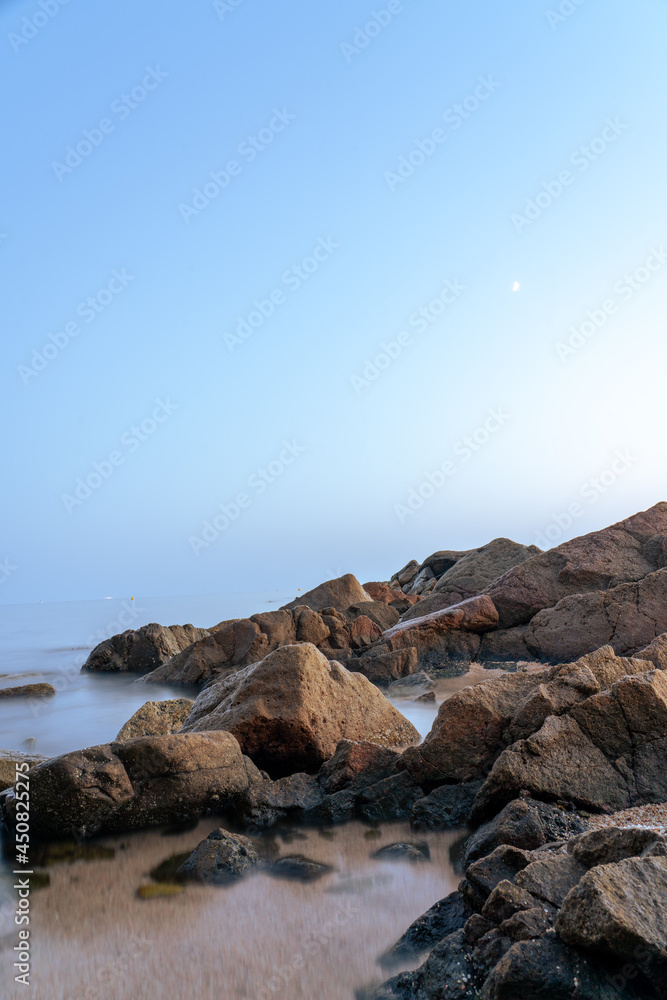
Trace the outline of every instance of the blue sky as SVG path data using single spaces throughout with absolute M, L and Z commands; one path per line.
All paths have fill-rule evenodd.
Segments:
M 510 5 L 409 0 L 373 5 L 363 0 L 279 5 L 268 1 L 121 4 L 5 2 L 0 7 L 3 146 L 0 233 L 5 461 L 0 559 L 0 603 L 306 587 L 342 571 L 377 580 L 439 548 L 467 548 L 503 534 L 529 544 L 544 536 L 554 543 L 607 524 L 665 498 L 663 370 L 667 216 L 664 194 L 667 7 L 664 2 L 518 0 Z

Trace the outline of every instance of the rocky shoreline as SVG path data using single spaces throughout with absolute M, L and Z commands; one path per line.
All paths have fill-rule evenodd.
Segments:
M 136 683 L 182 685 L 192 697 L 148 703 L 123 727 L 116 741 L 35 764 L 30 773 L 32 834 L 43 839 L 80 839 L 219 815 L 223 824 L 181 861 L 176 878 L 226 884 L 271 861 L 259 857 L 253 837 L 284 823 L 328 829 L 354 819 L 374 825 L 408 819 L 416 838 L 390 847 L 404 858 L 426 861 L 417 832 L 468 827 L 459 888 L 420 917 L 378 962 L 387 973 L 425 959 L 419 968 L 359 990 L 358 996 L 378 1000 L 440 1000 L 443 996 L 487 1000 L 601 1000 L 667 997 L 667 580 L 667 503 L 545 552 L 502 539 L 466 552 L 440 551 L 421 563 L 413 560 L 387 582 L 361 585 L 352 575 L 329 581 L 278 610 L 220 623 L 209 629 L 151 624 L 104 641 L 91 652 L 83 670 L 138 674 Z M 464 673 L 473 661 L 507 671 L 445 700 L 425 741 L 384 695 L 396 683 L 417 697 L 428 694 L 432 676 Z M 282 867 L 292 878 L 317 878 L 313 861 L 296 855 Z M 0 796 L 5 829 L 13 827 L 17 802 L 10 786 Z

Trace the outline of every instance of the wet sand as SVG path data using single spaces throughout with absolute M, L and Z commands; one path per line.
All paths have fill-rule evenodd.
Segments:
M 423 911 L 455 888 L 458 881 L 449 859 L 449 849 L 461 833 L 414 835 L 405 823 L 386 825 L 380 837 L 368 840 L 366 826 L 356 822 L 333 830 L 333 839 L 326 839 L 316 830 L 300 831 L 291 844 L 276 840 L 281 855 L 300 853 L 337 869 L 311 885 L 284 881 L 260 873 L 227 888 L 188 885 L 180 895 L 146 901 L 137 897 L 137 887 L 150 881 L 147 872 L 170 855 L 193 849 L 220 821 L 208 819 L 188 833 L 167 837 L 156 831 L 102 841 L 119 848 L 114 859 L 50 866 L 51 886 L 33 893 L 31 923 L 32 969 L 30 995 L 34 1000 L 163 1000 L 164 996 L 202 1000 L 316 1000 L 351 1000 L 355 988 L 387 977 L 375 961 Z M 404 839 L 428 841 L 431 863 L 386 862 L 369 857 L 381 846 Z M 0 953 L 7 969 L 17 930 L 4 925 Z M 26 996 L 25 986 L 7 983 L 3 995 L 13 998 Z

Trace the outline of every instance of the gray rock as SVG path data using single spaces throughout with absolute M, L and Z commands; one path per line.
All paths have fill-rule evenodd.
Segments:
M 237 880 L 259 864 L 260 858 L 250 839 L 244 836 L 231 834 L 220 828 L 212 832 L 179 867 L 176 874 L 184 877 L 189 880 L 218 884 L 226 884 Z
M 415 921 L 410 926 L 397 942 L 379 958 L 379 964 L 384 968 L 391 968 L 401 964 L 411 962 L 425 952 L 433 948 L 437 943 L 450 934 L 463 928 L 470 914 L 470 910 L 460 892 L 456 891 L 439 901 Z
M 299 854 L 281 857 L 268 868 L 268 873 L 274 877 L 305 882 L 311 882 L 319 879 L 333 871 L 333 867 L 311 860 Z
M 402 860 L 413 862 L 419 862 L 430 861 L 430 851 L 427 842 L 414 843 L 406 842 L 398 842 L 382 847 L 371 855 L 374 859 L 395 861 Z
M 455 785 L 442 785 L 426 796 L 416 801 L 412 809 L 410 820 L 414 830 L 440 830 L 466 826 L 470 819 L 471 810 L 476 795 L 482 784 L 481 780 Z
M 482 826 L 472 835 L 467 843 L 464 858 L 464 866 L 490 853 L 501 844 L 507 844 L 527 850 L 533 850 L 551 842 L 565 839 L 584 832 L 587 826 L 577 813 L 532 799 L 519 798 L 506 805 L 497 816 Z

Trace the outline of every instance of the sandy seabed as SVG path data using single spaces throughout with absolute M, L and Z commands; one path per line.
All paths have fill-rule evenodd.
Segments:
M 5 997 L 30 997 L 35 1000 L 162 1000 L 166 995 L 177 1000 L 307 1000 L 351 1000 L 357 987 L 387 978 L 375 960 L 424 911 L 455 888 L 458 881 L 451 864 L 449 850 L 461 832 L 413 834 L 406 823 L 383 825 L 381 836 L 368 840 L 366 826 L 355 822 L 322 835 L 316 830 L 299 831 L 291 843 L 275 840 L 281 855 L 301 853 L 336 869 L 314 884 L 287 882 L 258 873 L 226 888 L 188 885 L 180 895 L 148 900 L 137 897 L 138 886 L 150 882 L 149 869 L 174 854 L 193 849 L 220 821 L 209 819 L 190 832 L 167 837 L 155 831 L 102 841 L 118 849 L 114 859 L 67 863 L 50 867 L 51 887 L 31 893 L 31 962 L 30 989 L 10 981 L 11 953 L 18 931 L 4 926 L 1 948 Z M 370 858 L 379 847 L 399 840 L 428 841 L 431 863 L 388 862 Z

